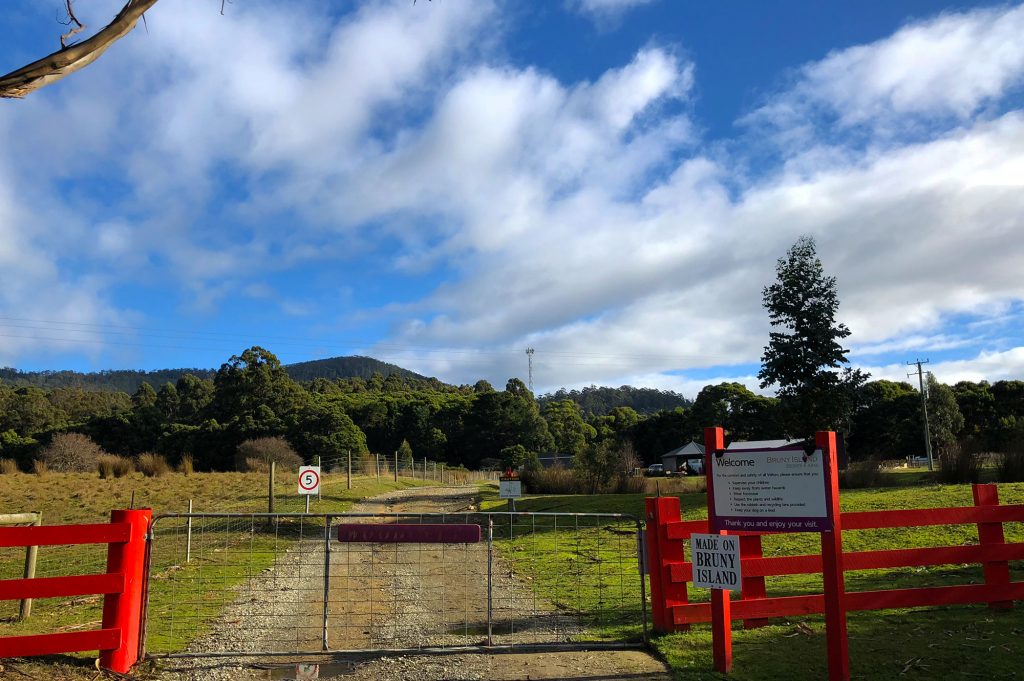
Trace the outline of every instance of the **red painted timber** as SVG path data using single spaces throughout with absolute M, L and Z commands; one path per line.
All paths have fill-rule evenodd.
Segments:
M 969 563 L 981 563 L 1001 561 L 1024 560 L 1024 544 L 995 544 L 986 546 L 976 545 L 949 547 L 934 547 L 845 553 L 845 571 L 935 565 L 955 565 Z M 821 573 L 822 560 L 819 555 L 795 556 L 742 559 L 741 570 L 744 577 Z M 692 582 L 692 563 L 678 563 L 670 566 L 672 581 Z
M 339 542 L 402 543 L 477 543 L 481 540 L 481 526 L 472 524 L 418 524 L 383 523 L 379 524 L 339 524 L 337 537 Z
M 1011 505 L 916 509 L 889 511 L 867 511 L 842 513 L 843 530 L 888 529 L 893 528 L 1002 522 L 1024 522 L 1024 504 Z M 672 522 L 665 524 L 669 539 L 680 540 L 688 540 L 691 533 L 708 533 L 708 523 L 706 519 L 697 520 Z M 736 535 L 767 535 L 775 533 L 731 532 Z
M 847 611 L 859 611 L 949 605 L 983 603 L 997 598 L 1017 600 L 1024 600 L 1024 581 L 1007 585 L 993 586 L 983 584 L 918 588 L 846 593 Z M 737 601 L 731 603 L 735 619 L 778 617 L 817 614 L 824 612 L 824 597 L 820 594 L 812 595 L 768 598 L 763 600 Z M 673 619 L 676 624 L 690 624 L 711 621 L 711 609 L 709 603 L 678 605 L 673 608 Z
M 61 653 L 110 649 L 118 647 L 121 641 L 121 630 L 116 628 L 79 632 L 58 633 L 27 636 L 0 638 L 0 658 L 13 657 L 21 657 L 56 654 Z
M 975 524 L 983 522 L 1001 522 L 1024 521 L 1024 505 L 985 506 L 879 511 L 852 512 L 843 514 L 844 531 L 852 530 L 930 526 L 938 525 Z
M 15 527 L 0 528 L 0 547 L 14 547 L 124 543 L 128 541 L 131 527 L 126 523 L 110 523 L 104 524 Z
M 119 593 L 123 590 L 125 581 L 124 574 L 101 574 L 99 575 L 69 576 L 25 579 L 0 580 L 0 600 L 15 600 L 86 595 Z

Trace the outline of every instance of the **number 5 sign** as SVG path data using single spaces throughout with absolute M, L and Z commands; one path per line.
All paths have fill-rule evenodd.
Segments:
M 299 468 L 298 485 L 298 495 L 316 495 L 319 493 L 320 479 L 320 466 L 303 466 Z

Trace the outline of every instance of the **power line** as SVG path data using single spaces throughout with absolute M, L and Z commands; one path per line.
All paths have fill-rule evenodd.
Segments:
M 917 366 L 917 374 L 919 381 L 925 445 L 929 471 L 934 470 L 927 409 L 927 398 L 923 378 L 922 364 L 930 363 L 928 359 L 922 361 L 919 359 L 913 362 L 907 362 L 908 366 Z M 906 376 L 910 377 L 915 374 L 909 372 Z

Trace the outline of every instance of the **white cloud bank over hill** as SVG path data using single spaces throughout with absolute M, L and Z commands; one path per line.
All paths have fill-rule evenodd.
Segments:
M 109 286 L 147 275 L 155 260 L 198 307 L 214 308 L 267 273 L 292 270 L 385 241 L 396 245 L 395 272 L 443 272 L 440 283 L 413 302 L 386 308 L 397 329 L 384 343 L 459 349 L 451 354 L 389 351 L 389 359 L 454 382 L 523 374 L 522 347 L 535 346 L 539 386 L 608 382 L 690 387 L 706 382 L 669 375 L 668 370 L 710 368 L 719 376 L 748 376 L 759 355 L 768 331 L 760 291 L 774 277 L 774 262 L 801 233 L 815 236 L 827 271 L 839 278 L 842 317 L 854 331 L 853 345 L 899 345 L 904 338 L 968 333 L 951 321 L 955 316 L 996 317 L 1024 299 L 1024 114 L 1004 104 L 1024 78 L 1024 6 L 948 14 L 907 26 L 884 40 L 839 51 L 805 67 L 744 120 L 750 145 L 773 145 L 782 161 L 768 167 L 702 139 L 688 101 L 700 68 L 666 46 L 649 46 L 593 81 L 567 83 L 530 66 L 515 66 L 499 57 L 503 14 L 490 3 L 435 2 L 415 10 L 398 1 L 367 4 L 341 22 L 270 2 L 237 3 L 226 18 L 197 3 L 160 3 L 151 14 L 148 35 L 137 32 L 118 47 L 123 56 L 68 80 L 66 87 L 0 111 L 0 256 L 21 284 L 0 293 L 0 314 L 110 324 L 131 314 L 109 303 Z M 934 366 L 939 378 L 1021 375 L 1020 347 L 983 350 L 976 357 Z M 69 197 L 61 181 L 94 173 L 96 183 L 118 178 L 118 200 L 99 205 Z M 0 358 L 11 360 L 42 339 L 0 338 Z M 64 127 L 68 138 L 86 140 L 88 158 L 45 131 Z M 221 219 L 246 229 L 219 229 Z M 288 216 L 287 228 L 266 215 Z

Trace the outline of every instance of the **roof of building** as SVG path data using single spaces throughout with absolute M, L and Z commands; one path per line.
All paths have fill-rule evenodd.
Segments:
M 691 441 L 685 445 L 662 455 L 661 459 L 676 457 L 691 456 L 703 456 L 705 451 L 704 445 Z

